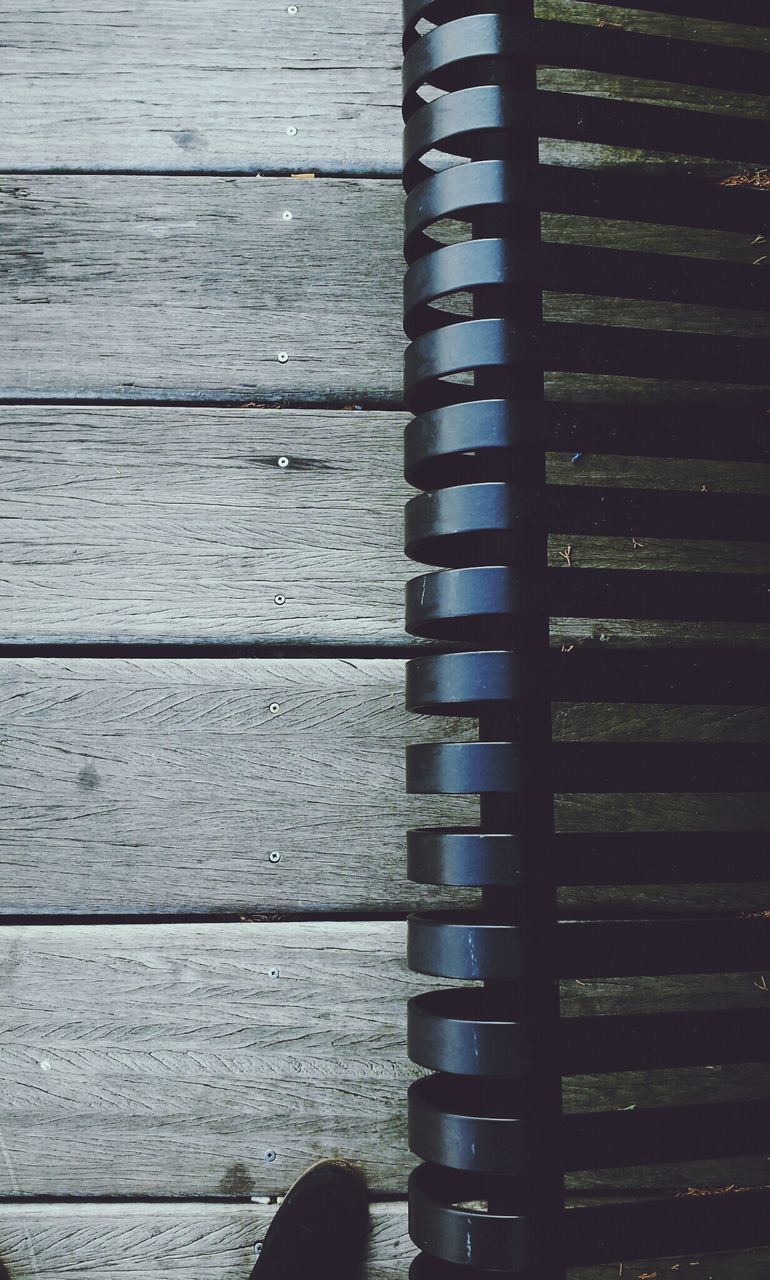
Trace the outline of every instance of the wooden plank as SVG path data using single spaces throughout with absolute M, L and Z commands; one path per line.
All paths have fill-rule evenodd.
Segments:
M 0 642 L 17 644 L 86 643 L 239 643 L 251 645 L 403 645 L 403 588 L 416 569 L 402 552 L 402 506 L 412 492 L 401 478 L 403 413 L 64 406 L 1 406 L 5 482 L 0 499 L 0 541 L 5 609 L 0 617 Z M 574 467 L 566 454 L 549 456 L 549 477 L 553 482 L 755 493 L 770 493 L 770 466 L 586 456 Z M 573 565 L 694 570 L 767 571 L 766 545 L 644 539 L 641 548 L 628 539 L 576 537 L 567 530 L 553 533 L 550 562 L 563 566 L 562 549 L 571 545 Z M 726 640 L 767 643 L 768 629 L 589 620 L 555 621 L 553 641 L 597 645 L 716 643 Z
M 335 923 L 5 927 L 0 933 L 0 1037 L 3 1053 L 0 1096 L 4 1159 L 0 1171 L 0 1195 L 13 1197 L 242 1196 L 281 1193 L 311 1160 L 336 1153 L 361 1162 L 373 1191 L 403 1191 L 413 1159 L 406 1150 L 404 1090 L 414 1071 L 406 1059 L 404 1006 L 408 996 L 431 983 L 406 970 L 403 923 Z M 767 1090 L 767 1067 L 751 1065 L 631 1074 L 566 1082 L 567 1105 L 578 1109 L 759 1096 Z M 767 999 L 754 974 L 565 984 L 563 1005 L 566 1013 L 761 1006 Z M 571 1186 L 666 1187 L 765 1183 L 768 1163 L 766 1157 L 577 1175 Z
M 254 1244 L 263 1236 L 275 1211 L 273 1206 L 181 1203 L 174 1205 L 129 1204 L 6 1204 L 0 1206 L 0 1255 L 9 1266 L 14 1280 L 57 1280 L 64 1273 L 73 1280 L 114 1280 L 115 1274 L 135 1280 L 189 1280 L 189 1276 L 205 1276 L 210 1280 L 246 1280 L 254 1260 Z M 365 1280 L 403 1280 L 415 1251 L 408 1238 L 404 1203 L 378 1202 L 371 1209 L 371 1239 Z M 770 1250 L 706 1256 L 695 1255 L 682 1260 L 680 1270 L 700 1264 L 699 1280 L 766 1280 Z M 647 1259 L 623 1269 L 629 1280 L 655 1272 L 661 1276 L 673 1270 L 675 1259 Z M 618 1265 L 570 1269 L 569 1276 L 575 1280 L 617 1280 Z
M 78 659 L 5 659 L 0 664 L 0 704 L 6 749 L 0 770 L 3 891 L 0 912 L 13 915 L 80 914 L 219 913 L 238 916 L 339 911 L 401 911 L 437 901 L 440 894 L 405 881 L 404 833 L 408 826 L 475 821 L 475 801 L 405 796 L 402 758 L 406 742 L 474 735 L 473 723 L 408 715 L 403 708 L 403 662 L 394 660 Z M 767 825 L 766 796 L 714 795 L 563 796 L 557 806 L 561 830 L 761 829 Z M 677 713 L 643 706 L 621 715 L 614 709 L 558 705 L 553 718 L 558 738 L 665 736 L 695 740 L 748 741 L 768 738 L 764 709 L 696 707 Z M 766 886 L 751 885 L 642 887 L 601 890 L 601 900 L 633 910 L 651 906 L 760 910 L 768 906 Z M 564 906 L 597 900 L 596 889 L 564 889 Z
M 399 182 L 140 176 L 30 176 L 0 180 L 5 287 L 0 316 L 7 337 L 0 359 L 0 397 L 26 400 L 39 398 L 237 402 L 259 401 L 391 405 L 401 401 L 402 194 Z M 566 296 L 546 299 L 550 319 L 762 336 L 770 331 L 770 314 L 644 302 L 622 302 Z M 605 243 L 697 254 L 705 252 L 748 264 L 758 257 L 753 235 L 709 235 L 609 224 L 603 232 Z M 627 379 L 583 379 L 561 375 L 549 380 L 549 395 L 620 398 L 666 391 L 665 384 Z M 579 243 L 585 237 L 585 219 L 549 219 L 546 236 Z M 696 385 L 672 384 L 672 394 L 699 395 Z
M 274 0 L 200 0 L 192 23 L 185 0 L 168 0 L 162 7 L 112 0 L 100 2 L 98 23 L 84 0 L 63 0 L 53 9 L 33 0 L 5 5 L 0 22 L 0 40 L 6 49 L 2 98 L 6 123 L 0 154 L 0 168 L 202 171 L 305 170 L 357 173 L 397 173 L 400 163 L 400 21 L 398 9 L 384 0 L 362 0 L 353 8 L 337 0 L 300 4 L 296 14 Z M 747 95 L 705 94 L 665 85 L 542 71 L 542 85 L 608 93 L 618 89 L 634 98 L 763 115 L 764 105 Z M 767 32 L 717 23 L 623 13 L 621 22 L 631 28 L 761 48 L 767 47 Z M 615 10 L 604 5 L 574 5 L 568 0 L 545 0 L 539 10 L 549 16 L 587 22 L 619 20 Z M 588 151 L 552 142 L 545 153 L 563 162 Z M 638 155 L 596 149 L 602 162 L 635 163 Z

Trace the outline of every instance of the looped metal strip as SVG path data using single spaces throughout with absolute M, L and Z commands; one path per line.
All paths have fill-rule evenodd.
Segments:
M 411 45 L 405 57 L 403 69 L 404 114 L 406 119 L 423 103 L 416 94 L 427 82 L 445 91 L 454 91 L 478 82 L 482 69 L 478 60 L 529 59 L 549 67 L 570 68 L 747 93 L 765 93 L 770 79 L 770 59 L 765 52 L 636 33 L 613 27 L 515 17 L 512 13 L 486 13 L 464 16 L 439 26 Z
M 424 638 L 487 642 L 500 648 L 515 635 L 515 623 L 543 610 L 556 617 L 614 617 L 630 619 L 648 618 L 705 621 L 767 622 L 770 605 L 770 583 L 765 575 L 669 572 L 656 570 L 550 569 L 539 587 L 526 579 L 513 568 L 505 565 L 448 569 L 411 579 L 406 590 L 407 631 Z
M 415 1082 L 409 1089 L 409 1139 L 411 1149 L 422 1159 L 451 1169 L 506 1177 L 541 1172 L 556 1160 L 566 1170 L 607 1169 L 631 1165 L 763 1153 L 766 1142 L 764 1134 L 770 1119 L 770 1100 L 743 1101 L 681 1107 L 646 1107 L 634 1110 L 571 1114 L 546 1120 L 529 1117 L 527 1089 L 510 1082 L 499 1084 L 485 1080 L 434 1075 Z
M 766 1061 L 770 1034 L 770 1011 L 768 1007 L 700 1012 L 592 1016 L 551 1019 L 513 1020 L 509 1002 L 490 989 L 472 987 L 432 991 L 409 1001 L 407 1026 L 409 1057 L 420 1066 L 453 1075 L 519 1080 L 557 1065 L 563 1075 L 597 1074 L 710 1064 Z
M 717 1200 L 657 1201 L 574 1208 L 560 1213 L 523 1212 L 520 1216 L 509 1216 L 469 1206 L 481 1198 L 489 1181 L 465 1172 L 459 1173 L 428 1164 L 414 1171 L 410 1180 L 410 1230 L 417 1246 L 451 1264 L 500 1272 L 500 1262 L 505 1258 L 506 1275 L 519 1275 L 538 1267 L 532 1274 L 550 1274 L 546 1268 L 565 1264 L 586 1265 L 611 1262 L 624 1254 L 632 1257 L 726 1250 L 732 1247 L 751 1248 L 766 1241 L 770 1193 L 766 1188 Z
M 457 322 L 463 317 L 433 305 L 455 293 L 539 282 L 544 290 L 641 299 L 657 298 L 663 301 L 740 308 L 770 308 L 770 293 L 766 282 L 754 266 L 723 262 L 544 242 L 536 252 L 525 251 L 513 240 L 473 240 L 444 246 L 413 263 L 406 274 L 404 290 L 405 306 L 404 326 L 408 337 L 415 338 L 430 329 Z
M 558 975 L 560 979 L 655 976 L 676 973 L 751 972 L 765 964 L 770 944 L 770 921 L 760 918 L 747 920 L 701 919 L 586 921 L 540 924 L 512 925 L 469 910 L 422 913 L 409 917 L 408 963 L 415 972 L 454 979 L 522 982 L 531 981 L 541 967 L 546 950 L 554 947 L 558 956 Z
M 541 137 L 615 146 L 761 164 L 770 149 L 770 124 L 762 120 L 632 102 L 551 91 L 524 91 L 490 84 L 460 90 L 423 103 L 406 122 L 404 140 L 404 183 L 408 192 L 433 171 L 422 160 L 433 149 L 472 160 L 482 159 L 485 133 L 501 134 L 500 144 L 504 149 L 507 135 L 535 129 Z
M 733 0 L 727 9 L 723 0 L 612 0 L 612 8 L 647 11 L 675 17 L 691 17 L 709 19 L 714 21 L 770 28 L 770 15 L 764 0 Z M 419 22 L 447 22 L 470 13 L 508 12 L 510 0 L 403 0 L 403 18 L 406 31 L 411 33 Z M 575 3 L 589 3 L 593 0 L 575 0 Z
M 770 377 L 770 342 L 763 339 L 725 337 L 705 334 L 550 322 L 538 334 L 526 322 L 500 318 L 486 318 L 460 321 L 419 335 L 405 351 L 404 397 L 408 409 L 417 414 L 437 406 L 472 400 L 479 396 L 475 385 L 453 380 L 460 375 L 532 364 L 536 352 L 541 355 L 546 370 L 573 373 L 688 380 L 721 380 L 728 383 L 764 386 Z
M 770 211 L 766 192 L 745 187 L 727 188 L 695 179 L 686 182 L 676 174 L 663 180 L 653 175 L 542 165 L 532 173 L 514 160 L 480 160 L 431 173 L 407 195 L 405 210 L 405 255 L 409 263 L 443 243 L 427 233 L 430 226 L 445 219 L 472 220 L 484 212 L 526 207 L 552 213 L 713 230 L 765 234 L 770 230 Z
M 725 835 L 719 832 L 667 832 L 558 833 L 554 842 L 556 883 L 563 886 L 752 883 L 767 880 L 767 834 L 761 831 L 730 833 L 730 857 L 725 857 Z M 467 828 L 436 827 L 407 832 L 408 877 L 418 883 L 464 887 L 514 888 L 528 885 L 542 877 L 542 842 L 533 837 Z
M 616 405 L 550 402 L 539 405 L 525 405 L 510 401 L 486 399 L 432 409 L 409 421 L 405 434 L 405 477 L 409 483 L 426 490 L 474 480 L 498 479 L 517 465 L 521 452 L 537 446 L 547 450 L 572 451 L 578 447 L 589 453 L 755 461 L 770 461 L 770 437 L 766 410 L 746 408 L 737 418 L 732 404 L 711 404 L 702 408 L 673 404 L 627 404 L 620 411 Z
M 573 534 L 675 537 L 697 539 L 770 541 L 767 497 L 738 494 L 713 494 L 705 504 L 702 494 L 651 490 L 633 491 L 572 486 L 548 486 L 544 501 L 535 501 L 527 488 L 513 481 L 457 485 L 420 494 L 407 503 L 405 518 L 405 545 L 408 556 L 425 564 L 461 567 L 474 564 L 508 562 L 521 548 L 523 536 L 532 530 L 561 530 Z
M 568 655 L 553 650 L 544 655 L 524 654 L 503 650 L 449 653 L 425 656 L 408 661 L 406 669 L 406 708 L 424 714 L 476 716 L 490 710 L 502 709 L 509 717 L 518 705 L 541 699 L 547 692 L 555 702 L 599 703 L 603 702 L 747 705 L 761 706 L 770 704 L 770 665 L 764 652 L 746 652 L 726 675 L 719 653 L 676 651 L 649 653 L 638 651 L 576 649 Z

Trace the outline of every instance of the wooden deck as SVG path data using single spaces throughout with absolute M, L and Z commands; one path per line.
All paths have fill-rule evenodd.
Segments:
M 375 1195 L 369 1280 L 403 1278 L 410 1255 L 402 1196 L 412 1159 L 405 1144 L 405 999 L 428 984 L 405 969 L 403 913 L 440 895 L 404 880 L 403 833 L 408 824 L 473 813 L 473 801 L 448 804 L 403 795 L 403 743 L 464 730 L 405 715 L 403 609 L 401 436 L 399 15 L 396 0 L 301 0 L 295 15 L 279 0 L 16 2 L 0 13 L 4 126 L 0 139 L 2 485 L 0 519 L 0 784 L 0 1254 L 14 1279 L 245 1280 L 275 1199 L 313 1158 L 338 1152 L 363 1163 Z M 560 830 L 748 829 L 767 824 L 767 796 L 560 796 Z M 553 712 L 559 738 L 767 741 L 767 716 L 745 707 L 630 708 L 560 705 Z M 569 1080 L 566 1105 L 576 1109 L 766 1095 L 767 1069 L 744 1065 Z M 549 474 L 557 482 L 770 494 L 770 466 L 585 456 L 579 468 L 553 454 Z M 767 572 L 767 544 L 588 538 L 553 530 L 552 564 L 569 544 L 574 565 Z M 563 984 L 569 1011 L 762 1005 L 770 998 L 759 974 Z M 574 1197 L 768 1183 L 766 1158 L 573 1176 Z M 710 637 L 766 648 L 769 628 L 553 619 L 552 644 L 688 646 Z M 546 301 L 552 316 L 709 332 L 726 321 L 703 308 L 563 297 Z M 611 889 L 602 897 L 635 909 L 768 910 L 767 885 Z M 765 254 L 748 237 L 616 224 L 602 229 L 603 242 L 752 263 Z M 768 32 L 625 11 L 624 25 L 740 44 L 766 42 Z M 765 1280 L 770 1251 L 704 1260 L 700 1280 Z M 639 168 L 640 154 L 550 143 L 550 160 Z M 602 78 L 601 91 L 693 105 L 695 91 Z M 543 0 L 542 12 L 591 22 L 618 20 L 611 6 Z M 767 109 L 757 97 L 697 93 L 698 105 L 754 115 Z M 596 231 L 587 220 L 550 218 L 545 233 L 585 243 Z M 767 333 L 767 316 L 735 311 L 727 319 L 733 333 Z M 673 1262 L 643 1258 L 626 1266 L 623 1275 L 669 1274 Z M 585 74 L 547 72 L 542 83 L 588 88 Z M 746 166 L 689 161 L 721 181 Z M 595 890 L 563 889 L 565 909 L 598 899 Z M 582 1280 L 615 1280 L 616 1266 L 581 1270 Z M 597 378 L 590 394 L 611 397 L 619 385 Z M 552 377 L 548 394 L 564 397 L 575 384 Z

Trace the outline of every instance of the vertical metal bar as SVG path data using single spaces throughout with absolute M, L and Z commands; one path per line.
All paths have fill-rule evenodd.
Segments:
M 557 922 L 557 894 L 553 851 L 554 797 L 545 780 L 542 788 L 511 796 L 480 795 L 481 830 L 523 835 L 527 865 L 520 885 L 511 890 L 498 886 L 482 889 L 483 912 L 489 919 L 516 925 Z M 530 282 L 475 291 L 474 318 L 505 317 L 533 336 L 531 361 L 478 372 L 476 378 L 477 393 L 484 398 L 510 400 L 523 407 L 544 402 L 544 372 L 542 358 L 543 293 L 537 271 Z M 512 1020 L 560 1018 L 559 982 L 554 930 L 549 932 L 554 944 L 539 953 L 538 971 L 522 983 L 485 983 L 496 1008 L 507 1008 Z M 519 705 L 513 718 L 509 704 L 484 710 L 479 717 L 479 739 L 489 741 L 517 741 L 545 751 L 551 741 L 551 702 L 545 681 L 534 696 Z M 489 1211 L 518 1216 L 564 1208 L 564 1176 L 557 1148 L 551 1166 L 516 1177 L 489 1199 Z M 541 213 L 535 202 L 481 211 L 473 221 L 473 238 L 510 240 L 522 256 L 537 261 L 541 243 Z M 515 162 L 525 187 L 537 189 L 540 144 L 537 131 L 531 128 L 482 138 L 473 158 Z M 562 1110 L 562 1080 L 558 1065 L 552 1071 L 542 1070 L 518 1083 L 522 1113 L 553 1133 Z M 543 440 L 530 439 L 513 454 L 511 480 L 530 497 L 529 511 L 545 511 L 546 458 Z M 533 595 L 545 600 L 544 586 L 548 562 L 548 536 L 542 521 L 539 528 L 522 529 L 517 554 L 511 561 Z M 544 609 L 527 617 L 509 639 L 511 649 L 545 664 L 550 642 L 548 612 Z M 534 92 L 537 87 L 537 65 L 532 57 L 500 60 L 487 78 L 502 87 Z M 508 11 L 514 18 L 535 18 L 535 0 L 509 0 Z M 532 1274 L 540 1280 L 562 1280 L 566 1272 L 557 1261 Z

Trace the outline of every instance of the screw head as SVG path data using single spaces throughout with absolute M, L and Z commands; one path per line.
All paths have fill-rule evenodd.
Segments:
M 256 1241 L 254 1247 L 254 1254 L 258 1259 L 261 1254 L 263 1246 L 263 1241 Z
M 275 1162 L 277 1158 L 277 1154 L 275 1150 L 269 1149 L 264 1154 L 264 1163 L 271 1163 Z
M 288 362 L 289 358 L 288 353 L 284 351 L 280 351 L 277 356 L 278 361 L 283 364 Z
M 283 221 L 287 222 L 293 220 L 293 213 L 289 210 L 284 210 L 281 216 Z
M 279 606 L 283 606 L 286 602 L 286 595 L 278 594 L 274 596 L 274 603 Z
M 280 704 L 276 702 L 272 702 L 269 706 L 269 710 L 271 714 L 277 714 L 281 711 Z
M 292 125 L 287 127 L 286 132 L 288 136 L 293 137 L 297 136 L 298 130 L 296 126 Z
M 278 457 L 278 468 L 284 469 L 289 467 L 289 458 L 285 456 Z
M 295 4 L 290 4 L 287 8 L 287 14 L 291 16 L 295 16 L 298 12 L 298 6 Z
M 282 856 L 280 852 L 281 851 L 273 850 L 269 852 L 268 857 L 270 863 L 275 864 L 280 863 Z
M 276 967 L 271 967 L 268 971 L 268 976 L 272 979 L 276 979 L 280 977 L 280 970 Z

